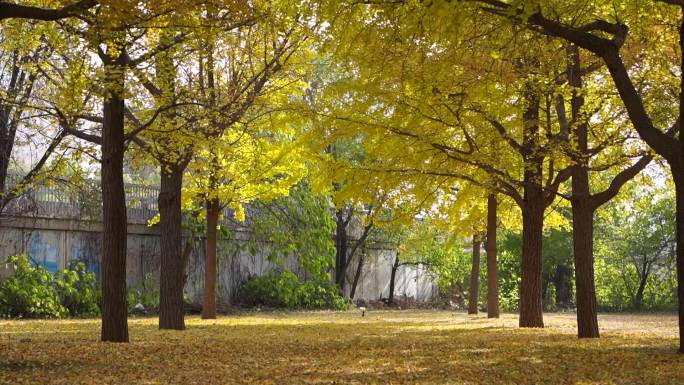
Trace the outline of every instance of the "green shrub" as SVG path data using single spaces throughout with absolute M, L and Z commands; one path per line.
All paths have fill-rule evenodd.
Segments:
M 84 264 L 79 262 L 71 269 L 64 270 L 56 274 L 54 282 L 62 306 L 66 308 L 70 316 L 96 316 L 100 314 L 101 292 L 94 273 L 89 273 Z
M 546 292 L 545 297 L 543 301 L 544 311 L 557 311 L 556 296 L 556 287 L 554 283 L 549 283 Z
M 14 274 L 0 281 L 0 317 L 23 318 L 62 317 L 67 315 L 68 311 L 62 304 L 54 283 L 54 276 L 41 266 L 35 267 L 30 264 L 28 257 L 24 256 L 9 256 L 5 263 L 13 269 Z
M 159 286 L 159 281 L 150 273 L 146 273 L 142 282 L 138 285 L 130 287 L 128 290 L 127 296 L 129 312 L 131 312 L 138 303 L 142 304 L 145 309 L 154 311 L 158 310 L 160 301 Z
M 281 274 L 273 273 L 263 276 L 252 277 L 241 287 L 239 295 L 242 303 L 248 306 L 261 306 L 292 309 L 327 309 L 344 310 L 349 307 L 349 302 L 340 296 L 336 287 L 331 281 L 319 279 L 303 282 L 293 272 L 286 271 Z
M 260 305 L 269 307 L 286 308 L 296 308 L 297 303 L 296 298 L 296 290 L 300 283 L 298 277 L 292 273 L 287 271 L 279 275 L 273 273 L 263 276 L 256 276 L 251 278 L 244 284 L 240 290 L 240 297 L 243 303 L 249 306 L 256 306 Z
M 297 297 L 301 308 L 308 309 L 323 309 L 346 310 L 349 308 L 349 301 L 339 295 L 338 287 L 332 282 L 328 280 L 319 280 L 308 281 L 304 283 L 298 288 Z
M 101 291 L 93 273 L 88 273 L 84 264 L 80 263 L 76 264 L 73 269 L 67 269 L 54 274 L 49 272 L 43 266 L 33 266 L 27 256 L 9 256 L 5 262 L 15 273 L 0 282 L 0 316 L 15 318 L 58 318 L 68 316 L 95 316 L 100 314 Z

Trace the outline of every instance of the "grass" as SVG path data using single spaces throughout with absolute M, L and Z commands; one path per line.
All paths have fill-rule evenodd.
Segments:
M 0 321 L 0 383 L 110 384 L 299 384 L 314 383 L 337 384 L 394 384 L 409 383 L 432 384 L 684 384 L 684 355 L 675 353 L 677 340 L 676 317 L 669 315 L 601 315 L 601 340 L 578 340 L 575 335 L 573 314 L 545 314 L 547 329 L 529 330 L 518 329 L 516 315 L 504 315 L 500 321 L 445 311 L 372 311 L 363 319 L 358 312 L 270 313 L 223 317 L 211 322 L 189 316 L 186 331 L 159 331 L 156 318 L 133 319 L 129 321 L 131 344 L 98 343 L 99 324 L 97 320 Z

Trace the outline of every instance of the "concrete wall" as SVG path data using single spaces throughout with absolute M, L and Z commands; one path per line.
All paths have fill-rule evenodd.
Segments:
M 15 217 L 5 217 L 0 220 L 0 260 L 12 254 L 26 254 L 35 262 L 43 265 L 49 270 L 63 269 L 73 262 L 81 261 L 99 276 L 101 252 L 101 223 L 74 219 Z M 245 247 L 237 247 L 236 243 L 223 242 L 219 247 L 219 303 L 226 306 L 234 298 L 241 284 L 251 276 L 265 274 L 279 267 L 267 259 L 267 250 L 262 248 L 257 255 L 250 254 Z M 141 224 L 129 224 L 127 247 L 127 281 L 129 285 L 139 285 L 148 272 L 158 278 L 159 272 L 160 251 L 158 230 Z M 388 297 L 391 266 L 395 256 L 394 252 L 377 245 L 371 245 L 367 250 L 367 255 L 357 290 L 356 299 L 371 300 Z M 412 297 L 419 301 L 426 301 L 437 295 L 437 284 L 422 268 L 404 266 L 398 270 L 395 295 Z M 196 244 L 189 258 L 186 291 L 191 301 L 200 303 L 203 287 L 204 261 L 204 245 Z M 305 273 L 293 258 L 287 262 L 289 269 L 304 277 Z M 352 278 L 358 262 L 358 255 L 349 265 L 348 276 Z M 249 234 L 237 232 L 236 236 L 238 243 L 245 241 Z M 0 264 L 0 277 L 9 273 Z
M 373 300 L 389 297 L 390 280 L 392 266 L 396 257 L 396 253 L 388 248 L 376 247 L 381 245 L 367 248 L 367 254 L 365 258 L 355 296 L 356 299 Z M 404 265 L 398 268 L 395 280 L 395 298 L 404 296 L 413 298 L 419 302 L 425 302 L 437 297 L 439 288 L 435 280 L 423 266 L 408 266 Z M 352 260 L 347 273 L 348 281 L 351 282 L 359 261 L 360 255 L 356 255 Z M 345 291 L 348 295 L 351 289 L 348 285 Z

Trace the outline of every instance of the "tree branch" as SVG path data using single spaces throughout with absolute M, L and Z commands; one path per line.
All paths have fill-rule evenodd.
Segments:
M 21 187 L 31 181 L 41 170 L 55 150 L 66 136 L 67 132 L 63 130 L 54 138 L 43 154 L 41 158 L 23 178 L 20 182 L 15 185 L 11 191 L 1 198 L 2 203 L 0 207 L 0 211 L 1 213 L 10 201 L 18 196 Z
M 101 136 L 86 133 L 82 131 L 69 127 L 65 127 L 64 130 L 68 134 L 83 140 L 90 142 L 94 144 L 100 145 L 102 144 L 102 140 Z
M 53 21 L 75 16 L 79 15 L 84 11 L 98 4 L 97 0 L 80 0 L 75 3 L 56 9 L 45 8 L 9 3 L 4 1 L 0 1 L 0 20 L 13 18 L 38 20 L 47 21 Z
M 619 52 L 629 30 L 624 24 L 606 22 L 601 20 L 593 22 L 583 26 L 575 27 L 547 18 L 538 10 L 526 19 L 522 19 L 523 9 L 514 9 L 510 4 L 497 0 L 466 0 L 485 4 L 493 8 L 497 14 L 524 24 L 541 27 L 546 34 L 564 39 L 577 45 L 595 54 L 603 59 L 607 66 L 633 125 L 644 141 L 659 154 L 671 161 L 677 161 L 682 149 L 678 141 L 656 128 L 646 110 L 642 99 L 634 85 Z M 595 30 L 611 34 L 613 38 L 609 40 L 595 35 L 590 32 Z M 679 4 L 680 0 L 659 0 L 671 4 Z
M 653 156 L 649 154 L 643 156 L 634 164 L 620 172 L 611 182 L 611 183 L 607 189 L 591 196 L 591 202 L 594 208 L 597 208 L 604 204 L 617 195 L 624 184 L 631 180 L 649 164 L 653 158 Z

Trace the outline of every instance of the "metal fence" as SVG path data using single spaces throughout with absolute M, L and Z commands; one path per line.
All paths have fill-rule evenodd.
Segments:
M 27 216 L 45 218 L 56 218 L 100 221 L 102 214 L 102 207 L 100 181 L 94 180 L 80 181 L 76 184 L 64 179 L 48 179 L 25 190 L 21 195 L 10 202 L 4 210 L 3 215 L 10 216 Z M 139 184 L 128 183 L 124 185 L 125 190 L 128 222 L 136 224 L 144 224 L 158 213 L 157 198 L 160 188 Z M 7 185 L 10 189 L 16 184 L 19 178 L 9 176 Z

